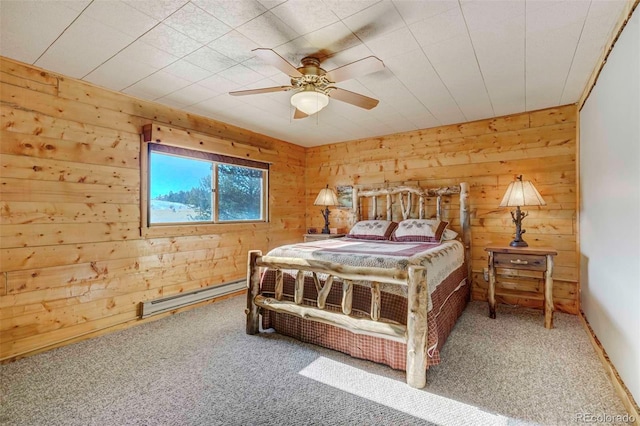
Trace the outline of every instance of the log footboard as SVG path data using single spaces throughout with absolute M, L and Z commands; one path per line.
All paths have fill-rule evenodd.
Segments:
M 427 287 L 426 270 L 423 266 L 413 265 L 409 266 L 407 271 L 396 269 L 348 266 L 329 262 L 304 259 L 267 256 L 262 256 L 261 251 L 250 251 L 248 257 L 246 327 L 247 334 L 259 334 L 259 308 L 291 314 L 309 320 L 328 324 L 345 329 L 358 334 L 364 334 L 405 343 L 407 347 L 406 354 L 406 376 L 408 385 L 415 388 L 423 388 L 426 384 L 427 350 L 427 314 L 429 293 Z M 380 283 L 403 285 L 408 289 L 406 326 L 380 320 Z M 353 281 L 371 281 L 371 318 L 351 316 Z M 342 312 L 325 310 L 325 300 L 335 278 L 342 279 Z M 275 298 L 265 297 L 260 294 L 260 268 L 267 268 L 276 270 Z M 311 273 L 318 293 L 317 304 L 313 306 L 303 304 L 303 294 L 305 273 Z M 293 301 L 282 300 L 283 277 L 282 270 L 297 270 L 296 274 Z M 328 278 L 321 284 L 317 274 L 327 274 Z

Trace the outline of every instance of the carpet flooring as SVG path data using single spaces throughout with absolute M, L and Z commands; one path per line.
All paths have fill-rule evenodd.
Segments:
M 577 317 L 556 312 L 554 330 L 544 329 L 542 312 L 500 305 L 495 321 L 488 318 L 486 303 L 472 302 L 461 317 L 442 351 L 442 363 L 428 371 L 426 388 L 418 390 L 406 386 L 404 372 L 303 343 L 271 332 L 249 337 L 244 331 L 244 297 L 237 297 L 146 324 L 57 349 L 0 366 L 0 425 L 454 425 L 577 424 L 584 415 L 626 415 Z

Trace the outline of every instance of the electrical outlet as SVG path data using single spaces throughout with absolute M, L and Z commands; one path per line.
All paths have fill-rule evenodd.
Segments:
M 483 271 L 483 277 L 486 282 L 490 281 L 489 280 L 489 275 L 488 268 L 484 268 Z

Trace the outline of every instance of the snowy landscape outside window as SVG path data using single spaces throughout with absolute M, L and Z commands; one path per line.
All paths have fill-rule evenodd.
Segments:
M 268 174 L 268 165 L 257 161 L 241 159 L 211 153 L 149 143 L 149 209 L 148 213 L 149 225 L 188 223 L 211 223 L 261 221 L 266 221 L 266 193 Z

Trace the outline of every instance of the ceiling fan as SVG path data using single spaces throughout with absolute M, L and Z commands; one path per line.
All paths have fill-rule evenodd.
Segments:
M 291 104 L 296 108 L 293 119 L 304 118 L 316 113 L 326 106 L 331 98 L 357 106 L 368 110 L 374 108 L 380 101 L 354 92 L 332 86 L 336 83 L 381 70 L 385 67 L 383 62 L 374 56 L 370 56 L 326 72 L 321 66 L 321 60 L 314 56 L 307 56 L 301 60 L 301 66 L 297 68 L 271 49 L 263 48 L 258 48 L 253 50 L 259 58 L 291 77 L 291 85 L 248 90 L 234 91 L 228 94 L 235 96 L 240 96 L 292 90 L 297 90 L 291 98 Z

